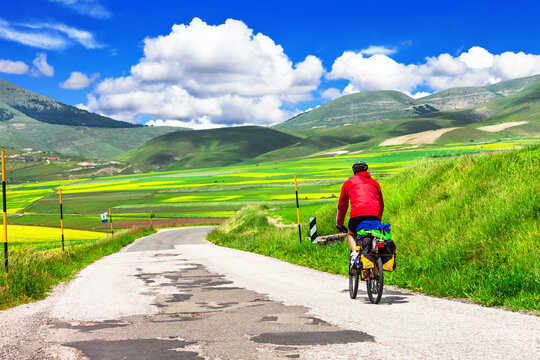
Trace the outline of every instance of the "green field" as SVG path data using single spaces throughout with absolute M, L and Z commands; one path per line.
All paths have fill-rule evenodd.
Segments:
M 243 206 L 263 203 L 269 206 L 286 206 L 295 204 L 293 176 L 298 175 L 300 201 L 303 206 L 335 201 L 334 197 L 339 195 L 341 185 L 351 174 L 350 165 L 358 159 L 366 160 L 374 177 L 380 179 L 392 174 L 410 162 L 420 158 L 430 157 L 437 158 L 476 152 L 511 149 L 523 145 L 518 142 L 496 142 L 488 144 L 459 144 L 452 146 L 429 146 L 422 148 L 409 149 L 405 146 L 390 147 L 371 152 L 362 152 L 357 154 L 325 155 L 294 160 L 196 170 L 188 170 L 75 180 L 15 185 L 8 186 L 8 208 L 10 224 L 59 227 L 59 187 L 63 190 L 65 226 L 74 229 L 104 231 L 98 215 L 111 208 L 115 221 L 125 224 L 130 221 L 148 220 L 151 209 L 158 219 L 190 217 L 219 218 L 230 217 Z

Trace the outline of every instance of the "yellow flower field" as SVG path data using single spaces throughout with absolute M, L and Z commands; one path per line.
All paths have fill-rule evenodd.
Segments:
M 61 230 L 58 228 L 31 226 L 15 225 L 8 225 L 8 248 L 19 247 L 52 248 L 61 246 Z M 67 245 L 95 240 L 104 237 L 104 234 L 99 232 L 65 229 L 65 244 Z

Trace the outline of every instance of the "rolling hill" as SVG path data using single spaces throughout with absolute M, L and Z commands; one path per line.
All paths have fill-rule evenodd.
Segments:
M 0 145 L 21 148 L 33 148 L 37 150 L 76 156 L 85 156 L 97 158 L 113 158 L 133 148 L 141 145 L 153 138 L 170 132 L 189 129 L 166 127 L 151 127 L 131 124 L 126 122 L 114 120 L 109 118 L 57 102 L 49 98 L 23 89 L 4 80 L 0 80 Z
M 131 172 L 141 172 L 155 170 L 160 170 L 164 171 L 184 169 L 214 167 L 229 165 L 249 160 L 267 152 L 286 147 L 300 141 L 298 137 L 276 130 L 263 127 L 247 126 L 205 130 L 173 132 L 153 139 L 138 148 L 131 150 L 116 159 L 132 165 Z
M 540 131 L 540 82 L 538 82 L 513 95 L 499 99 L 493 102 L 461 109 L 436 112 L 422 115 L 414 118 L 410 118 L 364 121 L 336 127 L 324 127 L 299 130 L 294 133 L 304 137 L 300 142 L 259 156 L 252 162 L 267 161 L 304 156 L 326 156 L 330 153 L 336 152 L 345 154 L 370 148 L 377 147 L 386 140 L 396 137 L 439 130 L 447 131 L 434 141 L 438 144 L 445 144 L 463 142 L 494 141 L 508 139 L 538 138 Z M 498 125 L 501 129 L 493 128 L 487 130 L 483 127 Z
M 338 98 L 307 112 L 298 115 L 280 124 L 275 125 L 274 128 L 287 131 L 292 131 L 343 126 L 360 122 L 389 119 L 398 119 L 416 117 L 435 112 L 463 108 L 491 102 L 512 95 L 533 84 L 540 81 L 540 75 L 506 81 L 483 87 L 470 87 L 449 89 L 418 99 L 414 99 L 398 91 L 369 91 L 356 93 Z

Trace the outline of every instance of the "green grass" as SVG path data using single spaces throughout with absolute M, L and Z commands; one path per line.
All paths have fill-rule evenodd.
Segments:
M 439 160 L 425 160 L 415 163 L 381 182 L 386 204 L 383 222 L 391 222 L 398 249 L 397 270 L 386 275 L 387 283 L 441 297 L 465 298 L 485 306 L 501 306 L 514 310 L 540 311 L 539 227 L 540 199 L 540 145 L 528 149 L 483 155 L 471 155 Z M 346 243 L 326 246 L 314 245 L 306 241 L 299 243 L 296 227 L 276 228 L 268 223 L 266 216 L 283 218 L 285 223 L 294 224 L 296 220 L 294 207 L 282 208 L 248 207 L 209 236 L 217 244 L 259 253 L 325 271 L 346 275 L 348 247 Z M 316 215 L 319 234 L 334 234 L 335 206 L 335 202 L 328 204 L 301 207 L 304 235 L 307 231 L 307 217 Z
M 64 253 L 60 250 L 43 252 L 35 251 L 31 249 L 23 249 L 9 252 L 10 268 L 7 277 L 3 265 L 0 269 L 0 309 L 6 308 L 41 299 L 47 296 L 54 286 L 63 281 L 68 281 L 80 270 L 102 257 L 116 252 L 136 239 L 154 233 L 152 228 L 135 228 L 117 234 L 113 237 L 109 237 L 90 243 L 77 246 L 68 247 Z

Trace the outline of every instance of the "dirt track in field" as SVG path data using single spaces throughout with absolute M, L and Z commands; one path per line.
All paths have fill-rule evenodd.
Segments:
M 449 128 L 445 128 L 436 130 L 430 130 L 422 132 L 400 136 L 388 139 L 381 143 L 380 146 L 404 145 L 405 144 L 433 144 L 441 136 L 445 133 L 459 128 L 457 127 L 453 127 Z

